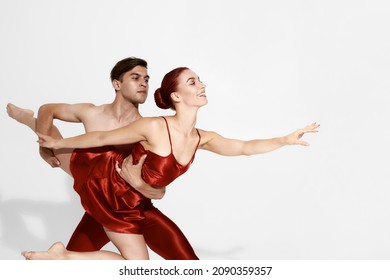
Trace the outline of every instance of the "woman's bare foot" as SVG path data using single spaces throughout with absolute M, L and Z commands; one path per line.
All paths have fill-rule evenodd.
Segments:
M 31 110 L 18 107 L 12 103 L 8 103 L 6 108 L 9 116 L 10 117 L 14 119 L 20 123 L 24 124 L 31 128 L 31 129 L 35 131 L 35 125 L 36 120 L 34 117 L 34 112 Z
M 7 106 L 7 112 L 10 117 L 18 121 L 18 122 L 25 123 L 22 121 L 26 118 L 30 118 L 34 116 L 34 112 L 32 110 L 21 108 L 11 103 L 8 103 Z
M 62 260 L 66 259 L 66 255 L 68 251 L 66 249 L 62 242 L 56 242 L 47 250 L 49 251 L 25 251 L 21 253 L 27 261 L 28 260 Z

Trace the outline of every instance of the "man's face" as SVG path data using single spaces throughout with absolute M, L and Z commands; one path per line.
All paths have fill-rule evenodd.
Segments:
M 130 102 L 134 104 L 143 104 L 146 100 L 148 94 L 149 86 L 149 77 L 148 72 L 146 68 L 142 66 L 137 66 L 129 71 L 125 73 L 120 81 L 118 81 L 118 85 L 119 91 L 121 91 L 124 98 Z

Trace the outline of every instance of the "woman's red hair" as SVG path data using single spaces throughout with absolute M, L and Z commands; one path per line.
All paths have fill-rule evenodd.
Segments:
M 171 93 L 176 91 L 177 90 L 178 82 L 178 78 L 180 75 L 184 70 L 188 70 L 190 68 L 184 67 L 179 67 L 167 73 L 162 80 L 160 88 L 157 89 L 154 94 L 155 101 L 157 106 L 162 109 L 167 109 L 171 108 L 171 109 L 175 110 L 174 105 L 171 98 Z

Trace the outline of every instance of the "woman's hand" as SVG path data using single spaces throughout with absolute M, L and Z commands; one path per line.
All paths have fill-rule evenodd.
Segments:
M 318 131 L 317 129 L 320 125 L 316 123 L 312 123 L 312 124 L 306 126 L 305 128 L 299 129 L 290 134 L 286 136 L 285 135 L 286 144 L 291 145 L 298 145 L 309 146 L 309 143 L 305 141 L 301 140 L 302 136 L 306 133 L 317 133 Z
M 53 149 L 54 149 L 58 148 L 56 147 L 58 140 L 51 137 L 50 136 L 39 133 L 35 133 L 38 135 L 39 139 L 37 141 L 41 147 Z

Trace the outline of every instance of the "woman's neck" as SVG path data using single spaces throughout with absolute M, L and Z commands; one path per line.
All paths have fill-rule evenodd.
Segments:
M 197 110 L 199 109 L 194 110 L 190 110 L 187 108 L 186 110 L 180 111 L 180 110 L 175 112 L 177 113 L 172 117 L 172 120 L 174 127 L 184 135 L 190 135 L 193 131 L 195 127 L 197 118 Z

